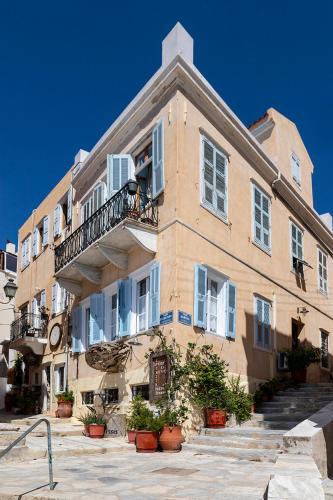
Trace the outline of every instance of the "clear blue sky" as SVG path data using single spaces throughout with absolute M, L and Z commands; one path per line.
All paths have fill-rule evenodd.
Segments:
M 315 208 L 321 213 L 328 211 L 333 212 L 332 193 L 333 40 L 332 35 L 333 1 L 283 0 L 274 2 L 265 0 L 213 1 L 129 1 L 117 2 L 102 0 L 0 0 L 0 201 L 1 205 L 0 248 L 8 238 L 16 242 L 18 228 L 71 165 L 78 148 L 89 150 L 160 65 L 161 61 L 161 41 L 177 21 L 181 22 L 193 37 L 195 45 L 195 64 L 244 123 L 248 124 L 260 116 L 272 105 L 296 123 L 315 166 L 314 183 Z

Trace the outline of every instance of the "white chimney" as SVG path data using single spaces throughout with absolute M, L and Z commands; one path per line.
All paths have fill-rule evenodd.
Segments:
M 7 242 L 6 245 L 6 252 L 13 254 L 15 254 L 15 249 L 16 251 L 15 244 L 11 242 Z
M 165 38 L 162 43 L 162 67 L 167 66 L 178 54 L 188 63 L 193 64 L 193 39 L 178 21 L 174 27 Z
M 333 222 L 332 215 L 330 213 L 327 213 L 320 215 L 320 217 L 324 223 L 329 229 L 331 232 L 333 229 Z

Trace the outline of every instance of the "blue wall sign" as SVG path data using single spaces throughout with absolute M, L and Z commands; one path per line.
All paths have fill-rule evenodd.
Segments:
M 179 322 L 186 325 L 191 326 L 192 322 L 192 315 L 188 313 L 182 311 L 178 311 L 178 322 Z
M 173 311 L 167 311 L 169 312 L 161 313 L 160 316 L 160 325 L 164 325 L 173 322 Z

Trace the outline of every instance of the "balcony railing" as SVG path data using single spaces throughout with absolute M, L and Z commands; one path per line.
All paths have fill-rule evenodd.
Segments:
M 130 193 L 128 188 L 130 183 L 127 183 L 101 207 L 93 214 L 63 242 L 59 246 L 55 248 L 55 272 L 57 272 L 65 266 L 92 244 L 118 224 L 123 220 L 127 218 L 147 224 L 155 227 L 158 223 L 158 209 L 157 202 L 151 200 L 144 192 L 136 193 Z
M 43 338 L 47 338 L 47 319 L 44 315 L 29 313 L 24 313 L 16 320 L 11 323 L 10 338 L 11 341 L 27 337 Z

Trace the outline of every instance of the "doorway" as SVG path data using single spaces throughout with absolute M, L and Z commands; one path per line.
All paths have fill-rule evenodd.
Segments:
M 45 412 L 49 412 L 50 410 L 50 405 L 51 383 L 51 363 L 47 363 L 49 364 L 44 364 L 42 367 L 42 385 L 41 389 L 42 405 L 42 411 Z
M 292 319 L 292 350 L 298 349 L 300 342 L 299 338 L 304 325 L 300 320 Z

